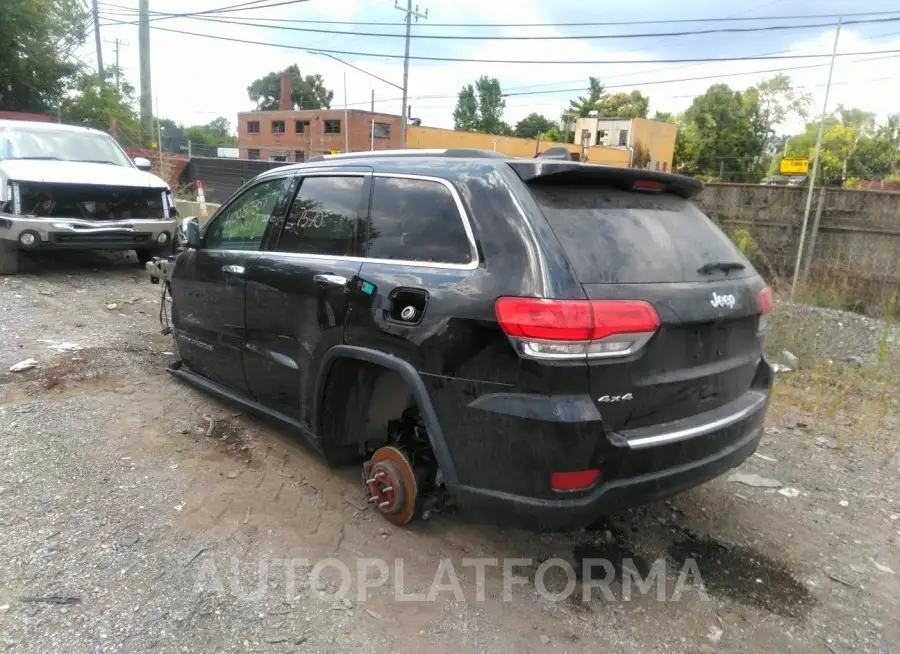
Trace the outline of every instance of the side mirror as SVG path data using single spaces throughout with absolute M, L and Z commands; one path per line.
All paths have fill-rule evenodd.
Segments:
M 149 173 L 152 169 L 152 163 L 147 158 L 141 157 L 135 157 L 133 161 L 135 165 L 138 169 Z
M 188 217 L 180 220 L 176 233 L 176 244 L 177 248 L 182 249 L 186 248 L 195 249 L 199 248 L 201 243 L 200 230 L 200 223 L 196 217 Z

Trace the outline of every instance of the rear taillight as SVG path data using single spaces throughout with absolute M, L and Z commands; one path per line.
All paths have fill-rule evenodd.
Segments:
M 501 327 L 514 343 L 520 355 L 527 358 L 547 360 L 566 360 L 584 358 L 603 358 L 627 356 L 641 349 L 656 331 L 660 323 L 657 313 L 648 302 L 633 300 L 556 300 L 514 297 L 500 297 L 495 304 L 495 311 Z
M 768 286 L 760 290 L 759 297 L 760 308 L 759 331 L 763 331 L 766 327 L 768 320 L 768 315 L 774 307 L 774 296 L 771 289 Z

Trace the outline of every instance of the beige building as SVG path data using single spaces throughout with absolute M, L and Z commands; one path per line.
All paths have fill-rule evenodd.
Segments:
M 663 171 L 671 171 L 677 127 L 671 123 L 641 118 L 613 118 L 589 117 L 576 119 L 575 127 L 576 141 L 586 148 L 598 146 L 624 149 L 628 151 L 631 166 Z

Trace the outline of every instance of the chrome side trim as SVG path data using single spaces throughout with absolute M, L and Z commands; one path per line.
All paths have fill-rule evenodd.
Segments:
M 541 275 L 541 281 L 543 286 L 541 294 L 542 297 L 548 297 L 550 293 L 550 286 L 549 273 L 544 256 L 541 243 L 539 241 L 534 227 L 520 202 L 511 189 L 507 187 L 507 191 L 511 199 L 530 234 L 532 242 L 529 244 L 533 252 L 536 253 Z
M 391 178 L 424 181 L 441 184 L 450 192 L 459 213 L 470 248 L 470 262 L 465 264 L 439 263 L 439 267 L 469 270 L 476 269 L 479 265 L 479 258 L 473 228 L 458 191 L 453 183 L 444 178 L 412 174 L 392 173 L 374 173 L 375 178 Z M 423 262 L 409 262 L 410 265 Z
M 515 337 L 510 338 L 519 354 L 524 358 L 540 361 L 571 361 L 582 362 L 596 360 L 622 358 L 633 355 L 641 350 L 656 333 L 655 329 L 653 332 L 648 332 L 617 334 L 595 341 L 575 341 L 566 343 L 583 345 L 586 351 L 570 354 L 543 353 L 533 349 L 530 344 L 551 343 L 555 342 L 542 339 Z M 609 352 L 594 352 L 588 351 L 592 343 L 608 343 L 610 342 L 629 342 L 633 344 L 626 350 Z
M 697 426 L 655 435 L 630 439 L 627 438 L 627 433 L 620 432 L 625 438 L 630 449 L 640 449 L 677 442 L 708 434 L 735 424 L 747 418 L 763 408 L 767 402 L 768 396 L 763 393 L 758 393 L 759 397 L 751 404 L 736 412 L 718 419 Z
M 469 245 L 471 261 L 464 264 L 372 258 L 286 252 L 280 252 L 273 250 L 258 250 L 268 256 L 276 256 L 289 259 L 339 261 L 380 264 L 448 270 L 476 270 L 480 263 L 473 230 L 469 218 L 456 187 L 448 180 L 437 177 L 399 173 L 375 173 L 363 171 L 301 171 L 294 171 L 301 177 L 344 176 L 394 178 L 434 182 L 442 185 L 449 190 L 459 213 Z M 219 252 L 239 252 L 246 255 L 246 250 L 215 250 Z

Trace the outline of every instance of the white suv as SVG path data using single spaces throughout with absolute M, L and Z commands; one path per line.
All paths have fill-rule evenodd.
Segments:
M 20 252 L 42 250 L 135 250 L 141 264 L 170 248 L 177 215 L 171 189 L 165 181 L 149 172 L 150 161 L 140 158 L 132 160 L 108 134 L 94 129 L 50 123 L 0 120 L 0 274 L 14 274 L 19 271 Z

